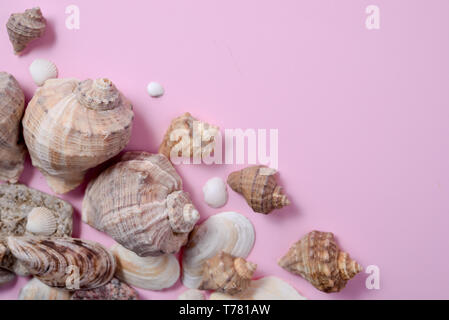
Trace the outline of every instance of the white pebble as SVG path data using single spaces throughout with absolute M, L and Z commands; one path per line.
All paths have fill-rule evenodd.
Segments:
M 228 197 L 226 186 L 225 182 L 219 177 L 210 178 L 206 183 L 203 188 L 204 198 L 205 201 L 210 207 L 217 208 L 224 206 L 226 204 Z
M 38 86 L 42 86 L 46 80 L 50 79 L 57 78 L 58 72 L 56 65 L 52 62 L 48 60 L 44 59 L 36 59 L 30 64 L 29 71 L 33 80 Z
M 147 90 L 150 96 L 154 97 L 158 97 L 163 95 L 164 93 L 164 89 L 161 84 L 160 84 L 156 82 L 150 82 L 147 87 Z

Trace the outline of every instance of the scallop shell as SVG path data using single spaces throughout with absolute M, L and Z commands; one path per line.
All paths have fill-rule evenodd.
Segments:
M 16 276 L 14 273 L 7 270 L 3 269 L 0 268 L 0 286 L 2 286 L 2 285 L 10 282 L 14 280 Z
M 44 34 L 46 27 L 46 22 L 39 7 L 34 8 L 25 10 L 25 13 L 15 13 L 11 15 L 6 25 L 8 34 L 14 50 L 15 54 L 21 54 L 28 44 L 30 42 L 35 39 L 40 38 Z
M 32 209 L 28 215 L 27 219 L 26 230 L 30 233 L 36 235 L 48 236 L 54 234 L 57 228 L 57 219 L 54 213 L 50 210 L 44 207 L 37 207 Z
M 21 130 L 20 123 L 24 110 L 25 97 L 18 83 L 14 77 L 6 72 L 0 72 L 0 180 L 16 183 L 22 173 L 25 154 L 25 150 L 24 145 L 20 138 L 21 137 L 20 130 Z
M 217 292 L 212 293 L 210 296 L 210 300 L 306 300 L 306 298 L 301 295 L 290 285 L 284 281 L 276 277 L 271 276 L 251 281 L 250 287 L 245 291 L 240 294 L 233 296 Z
M 329 293 L 332 292 L 338 292 L 345 287 L 346 283 L 358 273 L 362 271 L 362 267 L 355 261 L 351 259 L 347 253 L 340 251 L 335 241 L 333 234 L 329 232 L 313 231 L 305 236 L 291 247 L 285 256 L 280 259 L 278 263 L 280 266 L 290 272 L 301 276 L 308 281 L 319 290 Z
M 38 89 L 26 109 L 23 120 L 24 136 L 33 164 L 42 172 L 53 191 L 57 193 L 65 193 L 77 187 L 83 180 L 87 170 L 104 162 L 119 153 L 126 145 L 130 139 L 133 117 L 132 106 L 127 100 L 108 79 L 86 80 L 81 82 L 75 79 L 50 79 L 45 82 L 44 86 Z
M 206 220 L 192 232 L 189 242 L 183 252 L 182 262 L 183 272 L 182 281 L 185 286 L 189 288 L 196 289 L 200 287 L 203 276 L 203 267 L 206 260 L 213 257 L 223 251 L 237 257 L 247 258 L 254 244 L 255 234 L 253 226 L 249 220 L 241 214 L 234 212 L 224 212 L 210 217 Z
M 180 269 L 178 261 L 174 255 L 170 254 L 154 257 L 140 257 L 131 251 L 116 243 L 111 249 L 111 251 L 115 256 L 117 263 L 116 277 L 130 285 L 149 290 L 160 290 L 174 286 L 180 275 Z
M 249 205 L 255 212 L 267 214 L 271 212 L 272 210 L 281 208 L 290 204 L 289 201 L 282 191 L 282 187 L 279 186 L 275 178 L 276 170 L 262 166 L 251 166 L 239 171 L 234 172 L 230 174 L 227 181 L 230 187 L 235 191 L 243 195 Z
M 46 80 L 51 79 L 57 78 L 58 72 L 56 65 L 52 62 L 48 60 L 44 59 L 35 59 L 29 67 L 29 71 L 32 77 L 32 78 L 36 85 L 41 86 L 45 83 Z
M 47 285 L 54 287 L 73 289 L 89 289 L 99 287 L 109 282 L 113 277 L 116 267 L 115 259 L 111 253 L 101 245 L 92 241 L 70 238 L 66 237 L 62 238 L 30 237 L 11 237 L 7 240 L 9 249 L 12 253 L 28 270 L 33 275 Z
M 210 207 L 217 208 L 224 206 L 228 200 L 228 196 L 227 192 L 226 185 L 222 179 L 218 177 L 210 178 L 206 183 L 203 188 L 204 200 Z
M 128 152 L 122 156 L 121 161 L 107 169 L 88 185 L 83 202 L 82 220 L 97 229 L 108 234 L 123 246 L 141 256 L 155 256 L 168 253 L 176 253 L 186 243 L 188 235 L 199 218 L 199 214 L 192 204 L 188 193 L 182 191 L 182 182 L 179 175 L 165 156 L 158 154 L 151 154 L 144 152 Z
M 205 297 L 204 292 L 200 290 L 196 289 L 190 289 L 183 292 L 183 293 L 178 296 L 178 300 L 206 300 Z
M 18 299 L 21 300 L 70 300 L 71 295 L 70 291 L 65 290 L 51 287 L 45 284 L 36 278 L 33 278 L 20 290 Z

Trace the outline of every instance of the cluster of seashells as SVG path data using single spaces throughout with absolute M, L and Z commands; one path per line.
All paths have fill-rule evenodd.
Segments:
M 87 171 L 118 155 L 130 141 L 134 115 L 131 103 L 108 78 L 80 80 L 72 78 L 57 79 L 57 67 L 48 60 L 38 59 L 29 67 L 33 80 L 39 87 L 25 109 L 25 97 L 16 79 L 6 72 L 0 72 L 0 179 L 13 184 L 0 185 L 0 285 L 14 279 L 15 275 L 32 275 L 33 279 L 21 290 L 19 299 L 74 300 L 99 299 L 139 299 L 132 286 L 148 290 L 161 290 L 172 287 L 180 278 L 187 290 L 178 299 L 205 300 L 204 291 L 213 291 L 209 299 L 305 299 L 289 284 L 275 276 L 253 280 L 257 265 L 246 260 L 255 244 L 255 230 L 249 219 L 240 213 L 228 211 L 213 215 L 197 226 L 200 216 L 171 160 L 173 155 L 195 157 L 214 150 L 218 127 L 198 120 L 188 112 L 172 120 L 156 155 L 143 151 L 126 152 L 88 184 L 82 204 L 82 221 L 108 235 L 117 242 L 110 248 L 90 240 L 71 238 L 73 208 L 67 202 L 17 183 L 22 172 L 25 153 L 29 152 L 33 166 L 39 169 L 54 192 L 60 194 L 69 192 L 81 184 Z M 291 273 L 299 275 L 323 292 L 338 292 L 363 268 L 338 248 L 332 233 L 313 231 L 294 244 L 278 264 Z M 227 177 L 227 184 L 219 177 L 210 178 L 203 188 L 205 202 L 212 208 L 221 208 L 228 200 L 227 185 L 243 197 L 254 212 L 268 214 L 291 203 L 277 181 L 275 169 L 257 165 L 233 172 Z M 16 54 L 20 54 L 29 42 L 42 36 L 46 23 L 39 7 L 11 16 L 7 24 L 7 30 Z M 200 155 L 192 142 L 195 130 L 200 130 L 202 136 Z M 151 95 L 160 96 L 164 90 L 154 85 L 148 88 Z M 182 268 L 176 256 L 182 250 Z

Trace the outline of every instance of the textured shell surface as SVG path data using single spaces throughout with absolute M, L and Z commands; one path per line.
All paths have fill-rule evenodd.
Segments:
M 251 166 L 230 174 L 227 181 L 230 187 L 235 191 L 243 195 L 248 204 L 255 212 L 267 214 L 276 209 L 289 205 L 290 203 L 285 194 L 283 194 L 282 188 L 277 183 L 275 176 L 276 170 L 262 166 Z
M 135 289 L 115 278 L 113 278 L 110 282 L 103 286 L 94 289 L 86 290 L 78 290 L 74 292 L 70 299 L 73 300 L 138 300 L 139 298 L 138 294 Z
M 32 78 L 36 85 L 41 86 L 45 83 L 46 80 L 51 79 L 57 78 L 58 72 L 56 65 L 52 62 L 48 60 L 44 59 L 35 59 L 31 64 L 29 68 L 30 73 Z
M 53 234 L 57 229 L 57 218 L 55 214 L 50 210 L 44 207 L 36 207 L 31 210 L 27 218 L 26 231 L 32 234 L 37 235 L 49 236 Z
M 57 193 L 65 193 L 77 187 L 83 180 L 87 170 L 96 166 L 115 156 L 126 146 L 130 138 L 132 127 L 133 113 L 131 104 L 120 92 L 109 79 L 101 79 L 80 81 L 76 79 L 51 79 L 46 81 L 42 87 L 38 89 L 29 103 L 22 122 L 25 141 L 31 157 L 33 165 L 42 172 L 53 191 Z
M 160 154 L 151 154 L 144 152 L 129 152 L 124 154 L 119 162 L 104 171 L 88 185 L 83 202 L 82 215 L 82 220 L 97 229 L 106 233 L 126 248 L 141 256 L 154 256 L 171 253 L 176 253 L 187 241 L 189 233 L 199 219 L 199 213 L 192 204 L 189 194 L 182 190 L 182 180 L 168 159 Z
M 347 253 L 340 251 L 332 233 L 328 232 L 312 231 L 306 235 L 292 246 L 286 254 L 279 260 L 278 264 L 283 268 L 292 273 L 299 275 L 308 281 L 319 290 L 329 293 L 334 292 L 338 292 L 345 287 L 346 283 L 358 273 L 362 271 L 362 267 L 355 261 L 351 259 Z
M 21 139 L 21 128 L 20 123 L 24 112 L 25 100 L 24 94 L 15 78 L 11 75 L 5 72 L 0 72 L 0 180 L 7 181 L 13 183 L 17 182 L 23 170 L 25 154 L 25 147 Z
M 13 272 L 0 268 L 0 286 L 4 284 L 8 283 L 14 280 L 16 276 Z
M 203 188 L 204 199 L 207 204 L 211 207 L 215 208 L 219 208 L 225 205 L 228 199 L 228 195 L 225 182 L 219 177 L 210 178 L 206 183 Z
M 178 300 L 206 300 L 204 292 L 200 290 L 196 289 L 188 289 L 178 296 Z
M 36 278 L 33 278 L 20 290 L 18 298 L 20 300 L 70 300 L 71 295 L 70 291 L 62 289 L 51 287 L 45 284 Z
M 193 231 L 187 245 L 184 249 L 182 259 L 182 266 L 183 270 L 182 277 L 182 281 L 185 286 L 189 288 L 196 289 L 200 287 L 203 277 L 203 268 L 206 260 L 213 257 L 222 251 L 231 254 L 232 256 L 246 258 L 249 254 L 253 247 L 255 239 L 255 232 L 252 223 L 244 216 L 235 212 L 224 212 L 211 216 L 206 220 Z
M 215 292 L 210 295 L 210 300 L 305 300 L 308 299 L 298 293 L 296 289 L 282 279 L 273 276 L 269 276 L 260 279 L 251 281 L 250 287 L 245 291 L 234 296 L 222 293 Z
M 102 286 L 110 281 L 114 274 L 116 267 L 115 257 L 105 248 L 101 245 L 92 241 L 70 238 L 66 237 L 62 238 L 48 237 L 33 237 L 29 236 L 21 237 L 16 237 L 10 236 L 7 241 L 8 247 L 16 259 L 18 259 L 28 270 L 33 275 L 48 286 L 69 289 L 90 289 Z
M 15 54 L 21 54 L 28 44 L 30 42 L 35 39 L 40 38 L 44 34 L 46 27 L 46 21 L 42 14 L 41 10 L 38 6 L 34 8 L 25 10 L 25 12 L 21 13 L 12 13 L 6 25 L 7 31 L 14 50 Z
M 115 256 L 117 263 L 116 277 L 130 285 L 149 290 L 161 290 L 173 286 L 179 278 L 180 272 L 179 262 L 173 254 L 168 254 L 155 257 L 140 257 L 131 251 L 118 244 L 116 244 L 111 247 L 111 251 Z

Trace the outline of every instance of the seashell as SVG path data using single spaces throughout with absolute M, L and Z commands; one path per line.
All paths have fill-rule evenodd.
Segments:
M 160 290 L 174 286 L 180 275 L 180 269 L 178 261 L 173 254 L 168 254 L 155 257 L 140 257 L 131 251 L 116 243 L 111 249 L 111 251 L 115 256 L 117 263 L 116 277 L 130 285 L 149 290 Z
M 116 267 L 115 259 L 111 253 L 101 245 L 95 242 L 86 240 L 76 239 L 66 237 L 62 238 L 34 237 L 29 236 L 23 237 L 16 237 L 10 236 L 7 240 L 8 246 L 13 255 L 27 268 L 30 273 L 49 286 L 70 289 L 89 289 L 99 287 L 109 282 L 113 277 Z
M 204 200 L 210 207 L 217 208 L 224 206 L 228 200 L 228 196 L 227 192 L 226 185 L 222 179 L 218 177 L 210 178 L 206 183 L 203 188 Z
M 103 286 L 94 289 L 86 290 L 81 290 L 75 291 L 73 295 L 71 296 L 71 300 L 139 300 L 138 294 L 136 290 L 126 284 L 115 278 L 113 278 L 110 282 Z
M 199 226 L 195 228 L 191 235 L 188 243 L 183 252 L 182 263 L 183 270 L 182 281 L 184 285 L 189 288 L 196 289 L 200 287 L 203 276 L 203 267 L 206 260 L 213 257 L 222 251 L 237 257 L 247 258 L 254 244 L 255 234 L 253 226 L 249 220 L 241 214 L 234 212 L 224 212 L 210 217 Z
M 32 77 L 32 78 L 36 85 L 41 86 L 45 83 L 46 80 L 51 79 L 57 78 L 58 72 L 56 65 L 52 62 L 48 60 L 44 59 L 35 59 L 29 67 L 29 71 Z
M 0 160 L 0 180 L 16 183 L 22 173 L 25 154 L 25 148 L 23 142 L 19 141 L 21 128 L 20 123 L 24 110 L 24 105 L 25 99 L 24 94 L 15 78 L 11 75 L 5 72 L 0 72 Z
M 234 295 L 243 292 L 249 287 L 252 277 L 257 266 L 256 264 L 249 262 L 240 257 L 235 257 L 225 252 L 222 251 L 215 256 L 205 261 L 203 265 L 203 279 L 198 289 L 205 290 L 212 290 L 227 294 Z
M 210 156 L 215 147 L 215 139 L 219 132 L 218 127 L 209 124 L 192 117 L 190 113 L 186 113 L 174 119 L 173 119 L 167 131 L 159 148 L 159 153 L 163 154 L 172 161 L 177 157 L 200 159 L 203 157 Z
M 200 290 L 196 289 L 190 289 L 183 292 L 183 293 L 178 296 L 178 300 L 206 300 L 205 297 L 204 292 Z
M 13 46 L 14 52 L 19 55 L 21 54 L 28 44 L 30 42 L 35 39 L 40 38 L 44 34 L 46 26 L 46 22 L 39 7 L 34 8 L 25 10 L 25 13 L 12 13 L 6 25 L 9 38 Z
M 147 87 L 147 90 L 150 96 L 153 97 L 159 97 L 163 95 L 164 93 L 164 89 L 161 84 L 160 84 L 156 82 L 150 82 Z
M 0 268 L 0 286 L 2 286 L 2 285 L 10 282 L 14 280 L 16 276 L 13 272 Z
M 71 295 L 70 291 L 65 290 L 51 287 L 38 280 L 37 278 L 33 278 L 20 290 L 18 299 L 21 300 L 70 300 Z
M 347 281 L 354 277 L 358 272 L 362 271 L 362 267 L 355 261 L 351 259 L 347 253 L 340 251 L 334 239 L 334 235 L 329 232 L 312 231 L 306 235 L 292 246 L 284 257 L 279 260 L 278 264 L 283 268 L 290 272 L 301 276 L 308 281 L 319 290 L 329 293 L 334 292 L 338 292 L 345 287 Z
M 82 220 L 97 229 L 106 233 L 126 248 L 143 257 L 177 252 L 187 241 L 188 235 L 199 218 L 199 214 L 192 204 L 189 194 L 183 191 L 181 178 L 165 156 L 158 154 L 151 154 L 144 152 L 128 152 L 122 156 L 121 161 L 102 172 L 96 179 L 90 182 L 87 188 L 83 202 Z
M 260 279 L 251 281 L 250 287 L 246 291 L 234 296 L 221 293 L 215 292 L 210 295 L 210 300 L 304 300 L 308 299 L 301 295 L 290 285 L 284 281 L 274 276 L 269 276 Z
M 253 166 L 231 173 L 228 177 L 227 182 L 232 189 L 242 195 L 246 200 L 248 204 L 255 212 L 267 214 L 271 212 L 272 210 L 281 208 L 290 204 L 290 202 L 284 194 L 283 195 L 282 188 L 277 183 L 275 178 L 276 170 L 262 166 Z
M 77 187 L 83 180 L 87 170 L 104 162 L 119 153 L 126 145 L 130 139 L 133 116 L 132 107 L 130 103 L 108 79 L 87 80 L 80 82 L 75 79 L 50 79 L 45 82 L 44 86 L 38 89 L 26 109 L 23 120 L 24 136 L 33 164 L 42 172 L 53 191 L 57 193 L 65 193 Z
M 48 236 L 53 234 L 57 229 L 57 219 L 52 211 L 44 207 L 37 207 L 32 209 L 28 215 L 27 219 L 26 230 L 30 233 L 35 235 L 39 235 Z

